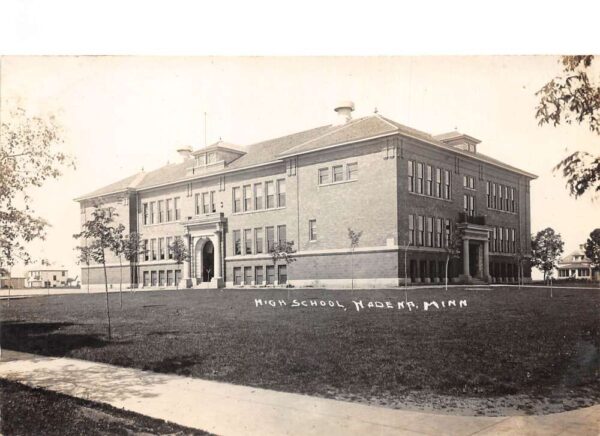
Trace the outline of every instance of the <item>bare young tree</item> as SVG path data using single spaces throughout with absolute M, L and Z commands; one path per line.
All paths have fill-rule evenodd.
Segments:
M 116 255 L 119 260 L 119 269 L 120 279 L 119 286 L 120 308 L 122 309 L 123 304 L 122 295 L 123 271 L 123 266 L 122 262 L 125 251 L 125 246 L 126 242 L 124 233 L 125 229 L 124 225 L 120 224 L 114 228 L 113 233 L 113 242 L 110 248 L 112 252 Z
M 124 237 L 124 247 L 123 255 L 126 260 L 133 266 L 137 280 L 136 287 L 139 286 L 140 275 L 139 272 L 139 258 L 146 255 L 147 251 L 147 248 L 142 238 L 142 235 L 136 232 L 132 232 Z
M 168 248 L 169 252 L 173 255 L 173 259 L 179 267 L 186 261 L 190 260 L 190 255 L 186 245 L 184 241 L 180 237 L 176 237 L 174 241 L 170 244 Z M 178 290 L 178 286 L 179 284 L 176 279 L 176 290 Z
M 89 267 L 92 260 L 91 251 L 91 247 L 85 246 L 77 246 L 76 249 L 78 252 L 77 259 L 77 263 L 86 265 L 87 269 L 87 292 L 90 293 L 90 274 Z
M 353 258 L 355 249 L 359 246 L 361 236 L 363 232 L 359 231 L 357 232 L 350 228 L 348 228 L 348 238 L 350 242 L 351 254 L 351 289 L 354 290 L 354 262 Z
M 286 263 L 286 265 L 296 261 L 294 254 L 296 251 L 294 248 L 294 241 L 287 241 L 274 244 L 269 251 L 271 256 L 274 267 L 276 268 L 278 263 L 282 261 Z

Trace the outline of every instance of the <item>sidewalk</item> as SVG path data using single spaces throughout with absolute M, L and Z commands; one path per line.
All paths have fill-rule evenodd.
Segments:
M 506 417 L 476 417 L 439 415 L 390 409 L 242 386 L 172 375 L 161 374 L 66 358 L 51 358 L 3 350 L 0 365 L 0 377 L 73 396 L 107 404 L 152 417 L 222 435 L 345 435 L 349 434 L 372 435 L 489 435 L 493 434 L 560 435 L 598 435 L 600 431 L 600 405 L 564 413 L 542 416 Z

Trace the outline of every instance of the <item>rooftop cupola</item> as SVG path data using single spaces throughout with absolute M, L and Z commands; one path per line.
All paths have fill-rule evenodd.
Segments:
M 481 141 L 473 137 L 466 134 L 461 133 L 457 131 L 446 133 L 434 136 L 434 138 L 443 143 L 450 146 L 466 151 L 474 153 L 478 152 L 477 151 L 477 146 Z
M 355 108 L 354 102 L 350 101 L 340 101 L 334 109 L 334 110 L 338 115 L 338 119 L 337 124 L 344 124 L 348 122 L 352 119 L 352 115 L 351 115 Z
M 179 148 L 178 147 L 177 152 L 181 158 L 182 161 L 184 161 L 190 158 L 191 157 L 192 149 L 190 146 L 183 146 Z

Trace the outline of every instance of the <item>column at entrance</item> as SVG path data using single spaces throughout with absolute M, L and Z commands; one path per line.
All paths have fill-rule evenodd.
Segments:
M 218 287 L 223 286 L 222 265 L 222 260 L 221 255 L 222 251 L 221 249 L 222 239 L 221 235 L 222 231 L 218 229 L 215 233 L 214 248 L 214 275 L 213 280 L 216 281 Z
M 489 242 L 490 241 L 486 240 L 483 243 L 483 279 L 489 282 L 491 282 L 491 280 L 489 270 Z
M 191 255 L 188 259 L 183 262 L 183 276 L 181 282 L 179 286 L 182 288 L 188 288 L 192 287 L 191 270 Z M 183 240 L 185 244 L 187 252 L 190 253 L 190 242 L 191 236 L 188 234 L 183 236 Z
M 465 238 L 463 240 L 463 275 L 465 279 L 469 279 L 470 277 L 469 258 L 470 260 L 469 251 L 469 239 Z

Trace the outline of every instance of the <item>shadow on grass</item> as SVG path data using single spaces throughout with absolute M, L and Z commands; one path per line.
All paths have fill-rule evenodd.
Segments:
M 75 325 L 74 323 L 64 322 L 26 322 L 13 321 L 0 323 L 0 340 L 3 348 L 21 352 L 30 353 L 48 356 L 67 356 L 71 351 L 82 348 L 101 348 L 109 343 L 98 335 L 94 334 L 88 334 L 60 332 L 61 329 Z

